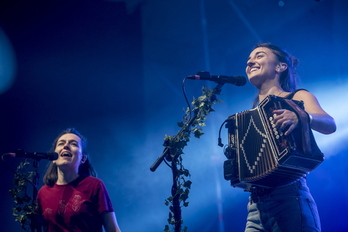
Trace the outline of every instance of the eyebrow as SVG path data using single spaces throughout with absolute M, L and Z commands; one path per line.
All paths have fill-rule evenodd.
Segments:
M 263 51 L 259 51 L 255 53 L 255 57 L 256 56 L 261 53 L 263 53 L 267 55 L 266 52 Z M 248 60 L 250 60 L 251 56 L 250 57 L 249 55 Z
M 62 140 L 58 140 L 57 143 L 62 142 L 66 142 L 66 140 L 64 139 L 60 139 Z M 73 139 L 72 140 L 68 140 L 68 142 L 74 142 L 78 143 L 78 141 Z

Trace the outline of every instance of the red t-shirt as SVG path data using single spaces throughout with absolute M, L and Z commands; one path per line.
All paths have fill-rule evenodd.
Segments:
M 39 213 L 43 216 L 49 232 L 102 232 L 102 224 L 101 213 L 106 211 L 109 212 L 114 212 L 113 207 L 106 189 L 103 183 L 100 179 L 89 176 L 87 177 L 80 177 L 68 184 L 64 185 L 58 185 L 56 184 L 52 187 L 45 185 L 39 190 L 37 199 L 39 207 Z

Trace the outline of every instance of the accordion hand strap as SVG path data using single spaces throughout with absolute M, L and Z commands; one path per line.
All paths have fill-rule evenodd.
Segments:
M 302 138 L 303 150 L 304 154 L 310 155 L 313 154 L 311 138 L 313 137 L 309 121 L 309 117 L 308 113 L 298 105 L 291 100 L 287 99 L 284 99 L 287 104 L 292 108 L 297 115 L 299 120 L 299 128 L 301 132 Z

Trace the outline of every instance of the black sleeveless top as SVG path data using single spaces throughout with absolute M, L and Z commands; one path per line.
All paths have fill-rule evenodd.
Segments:
M 302 90 L 309 92 L 307 89 L 298 89 L 290 93 L 286 96 L 283 98 L 288 99 L 292 99 L 294 95 L 298 92 Z M 254 101 L 253 106 L 253 108 L 257 106 L 259 103 L 257 100 L 257 97 Z
M 294 95 L 298 92 L 302 90 L 309 92 L 308 90 L 304 89 L 298 89 L 296 90 L 284 97 L 284 98 L 288 99 L 292 99 Z

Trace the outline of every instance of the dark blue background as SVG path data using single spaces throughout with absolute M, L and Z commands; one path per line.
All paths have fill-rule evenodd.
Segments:
M 47 151 L 55 137 L 60 131 L 68 127 L 74 127 L 87 137 L 89 142 L 90 159 L 109 190 L 122 231 L 163 231 L 169 210 L 164 204 L 164 199 L 170 195 L 171 171 L 164 163 L 153 173 L 148 169 L 162 152 L 164 134 L 175 135 L 179 129 L 176 123 L 180 121 L 186 107 L 181 88 L 182 79 L 204 69 L 215 75 L 244 75 L 246 60 L 253 46 L 258 42 L 271 42 L 287 49 L 300 60 L 298 73 L 301 78 L 300 87 L 308 89 L 317 96 L 324 109 L 336 119 L 338 128 L 336 134 L 326 135 L 315 134 L 318 143 L 326 157 L 326 161 L 308 176 L 308 183 L 319 207 L 323 231 L 345 232 L 348 205 L 347 164 L 347 147 L 348 126 L 346 101 L 348 97 L 347 46 L 346 42 L 348 21 L 346 14 L 347 4 L 344 0 L 320 1 L 309 0 L 285 1 L 265 0 L 215 0 L 99 1 L 95 0 L 51 1 L 42 0 L 28 1 L 13 0 L 0 2 L 0 154 L 20 148 L 30 151 Z M 223 151 L 217 145 L 218 129 L 223 120 L 236 112 L 249 109 L 256 92 L 248 82 L 243 88 L 225 84 L 220 99 L 224 101 L 214 106 L 215 112 L 208 117 L 204 130 L 205 134 L 201 139 L 192 139 L 183 156 L 185 167 L 191 171 L 192 188 L 189 197 L 189 207 L 183 209 L 184 224 L 191 231 L 207 232 L 244 231 L 248 194 L 239 189 L 232 188 L 222 175 Z M 21 231 L 12 214 L 13 202 L 7 192 L 13 185 L 13 175 L 0 161 L 1 195 L 0 225 L 2 231 Z M 200 89 L 203 85 L 214 87 L 213 83 L 202 81 L 186 81 L 186 90 L 190 100 L 201 95 Z M 8 164 L 15 168 L 23 159 L 7 159 Z M 40 161 L 40 173 L 42 178 L 47 161 Z

